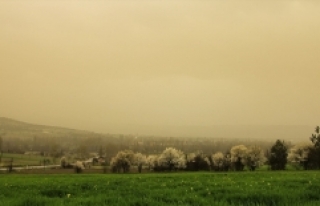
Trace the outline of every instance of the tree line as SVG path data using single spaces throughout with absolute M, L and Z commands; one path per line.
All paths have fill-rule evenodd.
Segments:
M 105 160 L 100 163 L 111 167 L 113 172 L 129 172 L 131 166 L 137 166 L 140 172 L 142 167 L 154 171 L 159 171 L 186 170 L 191 171 L 202 170 L 225 171 L 233 170 L 240 171 L 245 169 L 254 170 L 262 165 L 266 165 L 272 170 L 282 170 L 286 168 L 287 163 L 297 168 L 308 169 L 320 169 L 320 143 L 319 126 L 317 126 L 309 141 L 305 143 L 300 143 L 293 145 L 291 142 L 278 140 L 274 143 L 267 142 L 262 140 L 221 139 L 199 138 L 175 138 L 171 137 L 165 138 L 126 136 L 122 135 L 108 136 L 108 138 L 96 137 L 92 137 L 78 139 L 75 137 L 69 138 L 67 142 L 61 139 L 33 137 L 31 141 L 24 140 L 17 138 L 9 138 L 5 135 L 0 136 L 0 164 L 3 164 L 3 153 L 14 152 L 13 148 L 23 148 L 21 153 L 27 153 L 27 149 L 33 152 L 37 151 L 49 161 L 45 164 L 57 164 L 62 156 L 65 162 L 64 166 L 74 164 L 78 161 L 82 162 L 91 157 L 92 161 L 100 162 L 96 159 L 97 155 Z M 78 145 L 74 142 L 81 141 Z
M 241 171 L 246 169 L 253 171 L 257 168 L 263 165 L 267 165 L 270 170 L 285 170 L 288 163 L 298 168 L 309 169 L 320 169 L 320 128 L 317 126 L 314 134 L 311 135 L 309 143 L 305 143 L 297 144 L 290 148 L 290 146 L 285 141 L 277 140 L 271 147 L 265 151 L 259 146 L 255 145 L 250 146 L 246 146 L 242 144 L 234 146 L 227 152 L 218 151 L 212 154 L 203 153 L 202 151 L 198 151 L 190 153 L 185 153 L 182 151 L 173 147 L 168 147 L 159 154 L 144 154 L 127 149 L 119 151 L 116 155 L 112 157 L 109 163 L 112 172 L 119 173 L 124 173 L 129 172 L 132 166 L 136 166 L 141 173 L 143 167 L 144 167 L 151 171 L 176 171 L 180 170 L 195 171 L 201 170 L 222 171 Z M 65 157 L 63 157 L 62 165 L 66 163 Z M 76 165 L 80 165 L 78 161 Z M 80 170 L 85 168 L 81 167 Z

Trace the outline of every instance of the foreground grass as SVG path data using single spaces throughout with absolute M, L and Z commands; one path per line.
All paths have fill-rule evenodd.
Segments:
M 195 173 L 129 174 L 83 174 L 79 175 L 75 174 L 63 175 L 28 175 L 6 174 L 0 175 L 0 205 L 89 205 L 207 205 L 320 205 L 320 173 L 317 171 L 273 172 L 250 172 L 228 173 Z

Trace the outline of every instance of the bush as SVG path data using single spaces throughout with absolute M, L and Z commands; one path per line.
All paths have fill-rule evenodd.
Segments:
M 75 172 L 78 173 L 82 173 L 85 168 L 82 162 L 78 161 L 77 161 L 74 166 Z

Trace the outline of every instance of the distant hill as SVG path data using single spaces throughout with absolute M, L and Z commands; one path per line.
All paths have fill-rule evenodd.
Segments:
M 0 117 L 0 135 L 8 137 L 18 137 L 22 138 L 33 137 L 37 136 L 38 137 L 53 137 L 74 136 L 86 136 L 91 135 L 94 133 L 93 132 L 64 128 L 61 127 L 49 126 L 32 124 L 3 117 Z
M 111 127 L 105 129 L 111 133 L 128 135 L 132 134 L 142 136 L 151 136 L 174 137 L 197 138 L 203 137 L 225 139 L 257 139 L 267 141 L 272 141 L 279 139 L 295 142 L 304 141 L 309 141 L 309 138 L 314 131 L 315 126 L 293 125 L 223 125 L 201 126 L 161 126 L 139 125 L 125 125 L 122 130 L 121 127 L 116 130 Z M 43 137 L 106 137 L 117 136 L 119 135 L 104 134 L 81 130 L 71 129 L 59 127 L 32 124 L 19 121 L 3 117 L 0 117 L 0 135 L 4 135 L 8 137 L 32 137 L 36 136 Z
M 168 147 L 174 147 L 182 150 L 188 153 L 196 151 L 201 151 L 207 154 L 218 151 L 229 151 L 232 146 L 241 144 L 250 145 L 260 145 L 266 152 L 277 139 L 285 140 L 289 146 L 297 142 L 308 142 L 311 134 L 314 130 L 314 126 L 247 126 L 218 125 L 210 126 L 141 126 L 133 125 L 115 129 L 110 126 L 106 130 L 112 132 L 103 134 L 82 130 L 71 129 L 60 127 L 31 124 L 2 117 L 0 119 L 0 135 L 3 139 L 2 150 L 8 153 L 24 153 L 32 151 L 36 151 L 42 154 L 53 154 L 59 156 L 66 154 L 82 156 L 88 155 L 89 152 L 97 153 L 99 151 L 103 151 L 108 158 L 113 157 L 119 150 L 129 149 L 147 154 L 158 154 Z M 122 134 L 118 131 L 125 131 Z

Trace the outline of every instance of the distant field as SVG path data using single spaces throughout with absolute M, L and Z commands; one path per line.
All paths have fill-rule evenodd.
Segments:
M 8 164 L 9 160 L 10 162 L 12 158 L 13 160 L 13 166 L 23 166 L 30 165 L 28 166 L 36 165 L 40 165 L 42 160 L 42 163 L 45 158 L 47 159 L 51 159 L 49 160 L 52 161 L 52 158 L 50 157 L 45 157 L 38 155 L 31 155 L 19 154 L 3 153 L 2 158 L 2 163 L 0 163 L 0 166 L 4 166 Z
M 282 172 L 261 171 L 257 172 L 246 172 L 212 173 L 206 172 L 196 173 L 163 173 L 141 174 L 79 174 L 43 175 L 34 175 L 4 174 L 0 175 L 0 205 L 33 205 L 133 205 L 320 205 L 320 175 L 319 171 L 292 171 Z

